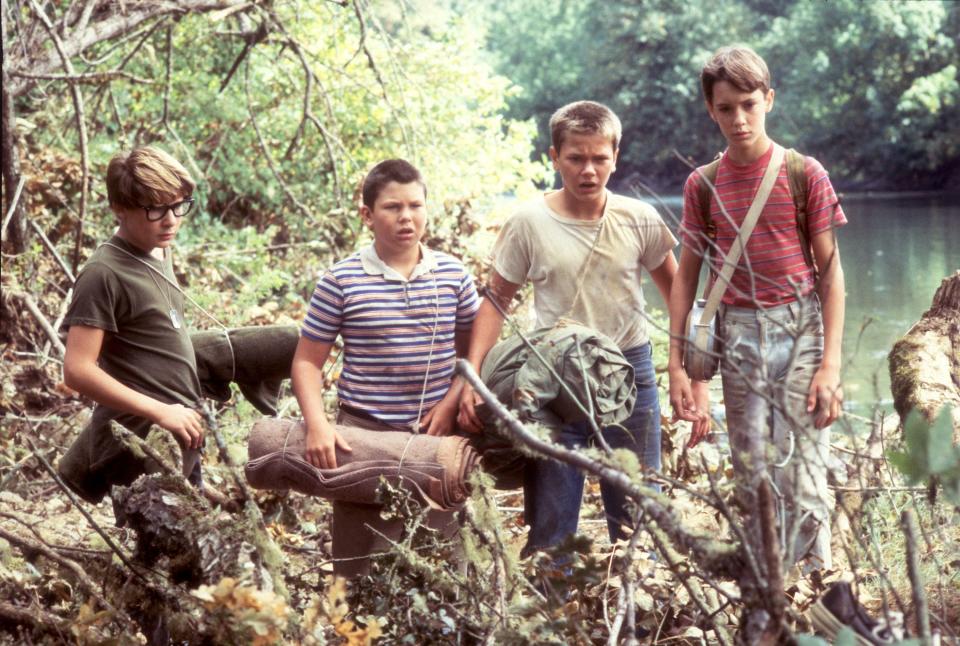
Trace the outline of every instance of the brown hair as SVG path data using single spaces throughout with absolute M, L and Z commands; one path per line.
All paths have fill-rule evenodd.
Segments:
M 716 51 L 708 63 L 701 70 L 701 83 L 706 101 L 712 106 L 714 85 L 719 81 L 726 81 L 742 92 L 752 92 L 760 88 L 765 95 L 771 86 L 770 73 L 764 60 L 752 49 L 745 46 L 740 45 L 724 47 Z
M 181 194 L 185 198 L 191 196 L 197 186 L 183 165 L 163 150 L 150 146 L 145 146 L 115 155 L 109 162 L 106 179 L 109 204 L 126 208 L 132 208 L 161 205 L 177 194 Z
M 605 105 L 592 101 L 578 101 L 566 105 L 560 108 L 552 115 L 549 123 L 552 144 L 558 153 L 565 138 L 568 133 L 582 134 L 599 134 L 609 137 L 615 151 L 618 147 L 622 134 L 622 126 L 620 120 L 612 110 Z
M 391 182 L 396 182 L 400 184 L 419 183 L 423 189 L 426 198 L 427 188 L 422 176 L 418 169 L 410 163 L 402 159 L 388 159 L 377 164 L 368 172 L 363 181 L 361 190 L 363 204 L 372 210 L 376 201 L 385 186 Z

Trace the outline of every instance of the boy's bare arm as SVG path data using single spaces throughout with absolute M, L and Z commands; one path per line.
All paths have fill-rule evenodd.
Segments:
M 443 399 L 426 414 L 420 421 L 420 431 L 430 435 L 444 436 L 449 434 L 454 430 L 459 408 L 459 402 L 464 382 L 460 376 L 456 375 Z M 465 357 L 469 350 L 470 330 L 456 330 L 454 340 L 455 353 L 457 357 Z
M 688 446 L 693 446 L 706 436 L 710 429 L 709 408 L 709 394 L 706 384 L 698 382 L 691 383 L 684 373 L 675 377 L 671 371 L 671 385 L 676 384 L 679 388 L 683 405 L 680 409 L 674 406 L 674 421 L 681 419 L 692 422 L 693 426 Z M 671 251 L 661 265 L 650 273 L 653 280 L 669 308 L 674 287 L 678 281 L 678 273 L 679 267 Z M 678 335 L 683 333 L 682 326 L 679 332 L 674 332 L 672 323 L 674 318 L 671 314 L 671 330 L 670 353 L 672 358 L 674 342 Z M 699 277 L 699 256 L 693 255 L 698 264 L 694 280 Z M 694 284 L 692 293 L 695 293 L 696 285 Z M 677 346 L 682 350 L 682 344 Z M 685 262 L 690 263 L 689 257 Z M 679 369 L 683 371 L 682 364 Z M 682 352 L 678 355 L 682 358 Z
M 332 343 L 314 341 L 306 337 L 300 336 L 291 367 L 291 375 L 292 387 L 303 416 L 306 430 L 306 444 L 305 459 L 316 468 L 333 469 L 337 467 L 335 449 L 340 448 L 348 452 L 353 450 L 337 432 L 327 418 L 322 397 L 323 389 L 323 370 L 332 348 Z
M 682 364 L 685 323 L 696 293 L 702 261 L 702 257 L 694 251 L 685 246 L 681 250 L 679 265 L 673 278 L 668 303 L 670 318 L 670 342 L 668 368 L 670 400 L 674 413 L 674 419 L 690 420 L 694 425 L 689 446 L 693 446 L 706 436 L 710 426 L 709 415 L 709 394 L 706 384 L 698 383 L 692 384 Z
M 672 286 L 678 267 L 677 262 L 672 251 L 668 252 L 660 266 L 649 272 L 652 279 L 665 303 L 669 304 Z
M 841 411 L 843 396 L 840 377 L 842 334 L 845 315 L 845 281 L 834 231 L 830 230 L 813 237 L 811 241 L 814 258 L 820 271 L 818 291 L 822 306 L 824 333 L 824 345 L 822 361 L 810 384 L 807 400 L 807 411 L 815 414 L 815 428 L 824 428 L 837 419 Z
M 130 388 L 106 373 L 97 363 L 105 336 L 105 331 L 95 327 L 72 325 L 68 332 L 64 365 L 64 379 L 67 386 L 103 405 L 118 411 L 146 418 L 174 434 L 188 448 L 199 448 L 202 444 L 204 428 L 200 414 L 196 411 L 179 404 L 166 404 Z
M 505 319 L 490 301 L 494 299 L 502 311 L 508 312 L 510 304 L 521 285 L 506 280 L 493 269 L 486 294 L 473 324 L 469 351 L 467 359 L 478 373 L 486 355 L 498 340 Z M 478 398 L 472 387 L 465 383 L 460 396 L 458 422 L 462 429 L 472 432 L 482 432 L 482 424 L 476 414 L 475 407 Z

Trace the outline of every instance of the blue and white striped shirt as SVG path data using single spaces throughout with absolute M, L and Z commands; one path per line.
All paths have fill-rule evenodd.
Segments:
M 338 382 L 339 403 L 364 411 L 384 423 L 395 425 L 413 425 L 423 396 L 423 415 L 443 398 L 451 385 L 455 358 L 454 332 L 468 330 L 480 305 L 473 280 L 458 260 L 444 253 L 432 251 L 421 245 L 422 258 L 408 280 L 385 264 L 370 246 L 333 265 L 317 283 L 300 333 L 313 340 L 333 343 L 340 334 L 344 342 L 344 363 Z

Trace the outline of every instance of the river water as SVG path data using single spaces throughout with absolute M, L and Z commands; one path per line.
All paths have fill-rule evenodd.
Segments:
M 892 346 L 927 310 L 942 279 L 960 268 L 960 194 L 912 195 L 848 195 L 842 201 L 849 223 L 838 231 L 838 236 L 846 283 L 846 315 L 843 346 L 843 380 L 848 410 L 868 416 L 877 404 L 886 411 L 893 411 L 887 356 Z M 671 227 L 680 206 L 678 198 L 667 198 L 658 207 Z M 656 289 L 648 282 L 644 291 L 651 307 L 663 309 L 663 305 Z

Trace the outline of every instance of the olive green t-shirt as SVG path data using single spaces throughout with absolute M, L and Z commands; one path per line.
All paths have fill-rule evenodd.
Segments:
M 81 325 L 105 330 L 105 336 L 98 362 L 102 369 L 123 384 L 141 393 L 168 404 L 178 403 L 190 407 L 197 407 L 202 399 L 194 352 L 184 317 L 184 299 L 181 293 L 161 276 L 160 272 L 176 284 L 170 253 L 161 261 L 115 236 L 96 250 L 82 268 L 75 284 L 73 298 L 64 321 L 64 326 Z M 113 418 L 128 428 L 143 420 L 99 405 L 94 413 L 95 419 Z

